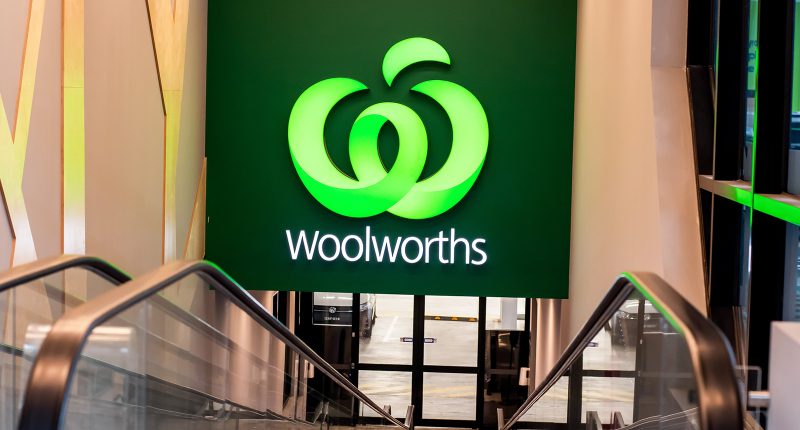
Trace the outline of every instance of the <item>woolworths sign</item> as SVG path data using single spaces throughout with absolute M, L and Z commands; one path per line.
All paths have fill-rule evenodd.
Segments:
M 481 237 L 470 241 L 456 236 L 455 229 L 451 229 L 447 235 L 441 230 L 437 236 L 422 238 L 414 236 L 402 237 L 374 236 L 367 225 L 363 236 L 350 234 L 341 239 L 333 234 L 321 234 L 315 230 L 312 237 L 302 229 L 294 238 L 290 230 L 285 230 L 289 249 L 292 260 L 303 259 L 310 261 L 317 258 L 327 261 L 333 261 L 340 258 L 349 262 L 365 261 L 363 262 L 390 263 L 401 262 L 413 264 L 418 263 L 431 264 L 454 264 L 458 262 L 462 264 L 484 265 L 489 258 L 482 248 L 487 241 Z
M 231 272 L 246 288 L 532 297 L 566 297 L 569 255 L 572 122 L 576 2 L 531 1 L 492 3 L 474 0 L 388 2 L 347 0 L 333 4 L 308 0 L 274 2 L 244 1 L 210 3 L 207 106 L 208 206 L 207 257 Z

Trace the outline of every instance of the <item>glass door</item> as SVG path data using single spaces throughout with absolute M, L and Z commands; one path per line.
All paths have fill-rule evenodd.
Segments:
M 354 294 L 331 292 L 301 292 L 297 303 L 296 324 L 296 332 L 300 338 L 347 378 L 354 380 L 353 346 L 354 334 L 353 324 L 358 322 L 358 308 L 353 308 Z M 336 407 L 329 407 L 328 412 L 331 423 L 346 425 L 351 424 L 356 412 L 351 397 L 329 379 L 320 374 L 320 377 L 309 376 L 308 388 L 320 397 L 336 403 Z
M 528 373 L 523 370 L 531 365 L 529 353 L 531 345 L 529 315 L 531 300 L 520 298 L 501 298 L 491 297 L 486 299 L 485 335 L 485 363 L 482 367 L 484 384 L 483 395 L 484 414 L 483 419 L 483 428 L 497 428 L 497 410 L 502 409 L 505 417 L 510 417 L 521 405 L 527 397 L 529 388 L 527 385 Z
M 423 341 L 422 410 L 421 419 L 426 420 L 447 420 L 454 426 L 459 421 L 476 421 L 478 409 L 478 373 L 480 355 L 479 341 L 482 337 L 480 322 L 485 315 L 485 299 L 473 297 L 426 296 L 424 304 L 424 337 Z
M 302 337 L 324 357 L 350 378 L 352 382 L 395 417 L 404 418 L 408 405 L 415 404 L 415 425 L 477 428 L 495 419 L 496 407 L 513 406 L 527 394 L 527 387 L 519 385 L 519 367 L 527 367 L 529 346 L 528 300 L 473 297 L 431 296 L 360 293 L 303 293 L 305 318 L 301 317 Z M 355 405 L 352 418 L 366 424 L 381 424 L 377 414 L 362 405 Z
M 393 416 L 400 418 L 405 417 L 407 407 L 412 403 L 412 388 L 414 316 L 414 295 L 363 294 L 357 294 L 360 303 L 361 313 L 359 324 L 359 340 L 357 346 L 357 384 L 361 390 L 371 397 L 380 405 L 389 407 Z M 378 416 L 369 409 L 361 406 L 360 416 L 369 418 Z

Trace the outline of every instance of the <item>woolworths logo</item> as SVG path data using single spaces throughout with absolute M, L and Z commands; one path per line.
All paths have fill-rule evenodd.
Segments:
M 488 145 L 488 122 L 481 104 L 471 92 L 457 84 L 441 80 L 429 80 L 416 85 L 410 89 L 430 97 L 442 106 L 451 120 L 453 140 L 449 157 L 439 171 L 424 180 L 419 180 L 426 160 L 428 147 L 426 130 L 420 117 L 408 107 L 397 103 L 378 103 L 366 108 L 357 118 L 349 135 L 349 156 L 356 178 L 350 177 L 337 168 L 329 157 L 324 138 L 325 121 L 333 107 L 347 96 L 368 88 L 360 82 L 349 78 L 330 78 L 314 84 L 302 93 L 294 105 L 289 119 L 288 136 L 291 157 L 300 179 L 314 198 L 333 212 L 349 217 L 364 218 L 387 212 L 407 219 L 426 219 L 442 214 L 457 204 L 467 193 L 477 179 L 485 159 Z M 402 261 L 411 264 L 452 264 L 483 265 L 489 260 L 484 248 L 486 239 L 458 237 L 454 228 L 440 231 L 434 237 L 399 237 L 377 236 L 368 225 L 362 233 L 342 236 L 301 230 L 295 234 L 286 229 L 286 237 L 291 259 L 357 262 L 393 263 Z M 401 71 L 413 64 L 428 61 L 450 64 L 450 56 L 440 44 L 426 38 L 411 38 L 396 43 L 387 51 L 382 64 L 383 76 L 389 87 Z M 387 170 L 379 155 L 378 136 L 381 129 L 388 121 L 394 126 L 399 138 L 398 154 L 392 167 Z
M 451 153 L 443 166 L 434 175 L 419 181 L 428 152 L 427 134 L 423 122 L 415 112 L 402 104 L 386 102 L 374 104 L 360 113 L 352 127 L 349 138 L 349 157 L 356 177 L 352 178 L 337 168 L 329 157 L 324 138 L 325 122 L 332 108 L 347 96 L 368 89 L 364 84 L 354 79 L 339 77 L 324 80 L 311 86 L 300 95 L 291 112 L 288 128 L 288 138 L 291 157 L 300 179 L 314 198 L 333 212 L 349 217 L 360 218 L 370 217 L 387 211 L 401 217 L 411 219 L 427 219 L 446 212 L 464 197 L 477 179 L 485 159 L 488 145 L 488 122 L 480 102 L 470 91 L 455 83 L 442 80 L 429 80 L 415 85 L 411 90 L 426 95 L 441 105 L 451 120 L 453 139 Z M 437 42 L 423 38 L 410 38 L 398 42 L 388 50 L 383 60 L 382 71 L 386 83 L 391 86 L 396 76 L 409 66 L 421 62 L 451 63 L 449 54 Z M 378 144 L 379 131 L 388 121 L 395 127 L 399 140 L 398 154 L 392 167 L 387 170 L 379 155 Z

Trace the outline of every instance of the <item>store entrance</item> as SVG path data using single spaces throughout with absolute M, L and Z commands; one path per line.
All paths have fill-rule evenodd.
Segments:
M 415 421 L 416 425 L 479 428 L 496 427 L 497 407 L 507 409 L 506 413 L 513 411 L 527 396 L 527 386 L 520 384 L 520 368 L 527 367 L 530 348 L 529 299 L 334 293 L 300 293 L 298 320 L 298 332 L 303 339 L 380 405 L 390 407 L 393 416 L 404 418 L 408 404 L 415 404 Z M 351 419 L 366 423 L 381 422 L 370 409 L 355 404 Z

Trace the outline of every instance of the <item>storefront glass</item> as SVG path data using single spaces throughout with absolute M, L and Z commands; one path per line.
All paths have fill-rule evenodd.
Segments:
M 790 321 L 800 321 L 800 227 L 792 224 L 787 224 L 787 231 L 785 255 L 785 275 L 783 307 L 783 319 Z
M 412 352 L 414 297 L 410 295 L 368 294 L 361 294 L 361 309 L 359 348 L 359 361 L 363 363 L 386 364 L 401 364 L 408 365 L 412 364 Z
M 477 366 L 478 324 L 479 301 L 477 297 L 427 296 L 425 300 L 425 344 L 424 365 L 459 366 Z
M 746 82 L 745 139 L 743 151 L 741 171 L 741 178 L 746 181 L 750 181 L 751 177 L 756 124 L 756 116 L 755 111 L 757 87 L 758 49 L 758 28 L 759 4 L 758 0 L 751 0 L 750 5 L 749 34 L 747 56 L 747 78 Z

